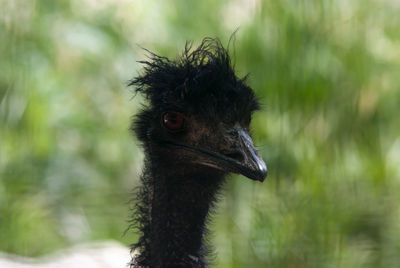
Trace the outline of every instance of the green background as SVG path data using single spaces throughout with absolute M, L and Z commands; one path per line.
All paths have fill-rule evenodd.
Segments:
M 199 44 L 204 36 L 217 37 L 226 45 L 230 36 L 237 29 L 235 49 L 231 50 L 239 76 L 250 72 L 249 83 L 260 97 L 263 109 L 253 117 L 254 139 L 269 168 L 269 178 L 262 184 L 233 175 L 227 184 L 212 223 L 210 240 L 218 252 L 214 267 L 400 267 L 400 2 L 393 0 L 296 0 L 264 1 L 260 0 L 202 1 L 56 0 L 0 0 L 0 250 L 27 256 L 38 256 L 82 242 L 115 239 L 127 245 L 137 238 L 133 232 L 122 235 L 128 225 L 131 189 L 138 184 L 143 155 L 128 130 L 131 118 L 143 100 L 126 87 L 127 81 L 140 73 L 141 65 L 135 61 L 147 59 L 143 47 L 162 55 L 174 58 L 183 50 L 186 39 Z

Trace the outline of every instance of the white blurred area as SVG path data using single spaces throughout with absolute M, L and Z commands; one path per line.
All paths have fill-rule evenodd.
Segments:
M 0 268 L 66 268 L 75 267 L 90 268 L 94 267 L 99 268 L 106 268 L 127 267 L 128 262 L 131 260 L 130 251 L 127 247 L 117 242 L 109 241 L 111 242 L 101 242 L 84 244 L 78 245 L 68 249 L 61 250 L 55 253 L 38 258 L 28 258 L 4 253 L 0 252 Z

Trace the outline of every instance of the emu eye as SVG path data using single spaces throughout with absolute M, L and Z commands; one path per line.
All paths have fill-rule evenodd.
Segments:
M 163 116 L 163 123 L 166 128 L 172 131 L 177 131 L 182 129 L 183 128 L 184 120 L 184 116 L 180 113 L 172 111 L 168 111 L 170 112 L 166 112 Z

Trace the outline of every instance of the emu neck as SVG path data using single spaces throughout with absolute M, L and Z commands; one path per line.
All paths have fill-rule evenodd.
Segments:
M 213 170 L 201 170 L 194 166 L 190 167 L 186 166 L 171 165 L 169 161 L 153 158 L 145 162 L 145 169 L 142 181 L 148 188 L 142 201 L 148 203 L 144 225 L 148 226 L 143 229 L 142 240 L 146 240 L 145 246 L 143 245 L 139 263 L 151 267 L 207 267 L 205 257 L 208 253 L 203 241 L 206 230 L 206 223 L 209 212 L 213 205 L 217 193 L 223 181 L 223 174 Z

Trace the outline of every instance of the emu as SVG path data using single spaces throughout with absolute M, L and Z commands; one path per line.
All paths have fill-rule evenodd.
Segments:
M 141 186 L 137 189 L 132 224 L 140 234 L 138 241 L 131 246 L 132 252 L 138 252 L 133 257 L 129 267 L 207 267 L 210 252 L 205 243 L 206 225 L 210 213 L 216 201 L 216 197 L 228 173 L 237 173 L 257 181 L 264 181 L 267 174 L 267 167 L 259 155 L 250 137 L 249 129 L 252 113 L 260 107 L 254 92 L 246 83 L 246 77 L 242 78 L 237 77 L 232 66 L 229 54 L 218 39 L 205 38 L 196 50 L 188 42 L 181 56 L 174 60 L 151 53 L 148 61 L 142 61 L 144 72 L 128 84 L 135 87 L 137 93 L 142 93 L 147 101 L 142 111 L 137 114 L 131 128 L 145 151 L 144 167 L 141 179 Z

